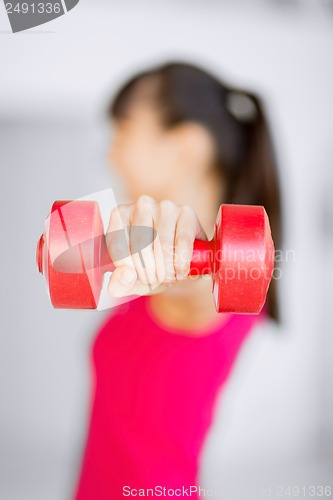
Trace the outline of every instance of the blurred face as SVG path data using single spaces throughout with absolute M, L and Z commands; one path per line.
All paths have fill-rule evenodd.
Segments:
M 114 122 L 113 135 L 109 155 L 111 167 L 117 170 L 125 184 L 126 192 L 129 199 L 134 200 L 142 194 L 146 194 L 158 200 L 168 199 L 182 204 L 187 197 L 186 192 L 195 190 L 194 184 L 198 184 L 208 164 L 211 160 L 212 150 L 211 137 L 197 125 L 187 125 L 166 129 L 161 123 L 158 113 L 149 104 L 132 104 L 127 117 Z
M 178 160 L 171 134 L 164 130 L 156 113 L 150 106 L 133 104 L 129 116 L 114 123 L 113 136 L 110 151 L 110 158 L 111 166 L 115 168 L 121 176 L 124 182 L 128 197 L 133 200 L 142 194 L 147 194 L 157 199 L 171 197 L 177 180 L 173 177 L 178 174 L 176 166 Z

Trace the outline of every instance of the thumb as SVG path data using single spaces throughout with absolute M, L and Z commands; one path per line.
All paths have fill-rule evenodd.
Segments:
M 115 268 L 110 278 L 108 286 L 108 291 L 111 296 L 116 297 L 122 297 L 128 294 L 129 290 L 133 287 L 137 279 L 137 273 L 132 267 L 123 265 Z

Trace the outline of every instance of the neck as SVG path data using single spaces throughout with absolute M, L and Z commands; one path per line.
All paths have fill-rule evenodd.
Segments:
M 211 291 L 212 285 L 210 279 L 198 278 L 193 282 L 187 282 L 191 279 L 176 284 L 165 292 L 153 295 L 149 298 L 151 308 L 154 314 L 165 326 L 176 330 L 179 329 L 191 335 L 204 335 L 203 331 L 218 322 L 224 323 L 228 315 L 224 314 L 219 314 L 216 312 Z M 183 289 L 190 286 L 189 294 Z

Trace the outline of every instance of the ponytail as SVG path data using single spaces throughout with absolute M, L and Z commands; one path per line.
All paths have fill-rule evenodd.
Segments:
M 281 247 L 281 201 L 278 177 L 275 157 L 266 117 L 264 111 L 264 107 L 259 98 L 249 93 L 236 91 L 239 95 L 247 99 L 252 106 L 248 116 L 237 116 L 246 138 L 241 161 L 230 169 L 225 203 L 248 204 L 260 205 L 264 206 L 269 217 L 272 235 L 276 251 Z M 277 282 L 274 278 L 270 285 L 267 297 L 267 306 L 269 316 L 276 321 L 280 321 L 280 313 L 278 305 Z M 236 111 L 231 109 L 232 114 Z

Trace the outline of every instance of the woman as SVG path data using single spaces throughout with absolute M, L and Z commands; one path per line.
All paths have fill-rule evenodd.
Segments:
M 150 496 L 159 496 L 159 488 L 173 489 L 176 496 L 185 496 L 191 486 L 191 497 L 195 497 L 200 455 L 205 437 L 214 416 L 214 405 L 217 395 L 226 382 L 241 347 L 255 324 L 267 315 L 278 322 L 278 308 L 275 282 L 271 283 L 265 310 L 259 316 L 217 314 L 212 300 L 211 281 L 203 278 L 187 279 L 194 238 L 211 239 L 218 207 L 222 203 L 259 204 L 266 207 L 276 248 L 280 245 L 280 199 L 275 162 L 262 104 L 256 96 L 227 86 L 203 70 L 187 64 L 171 63 L 137 75 L 121 89 L 108 110 L 115 128 L 109 157 L 125 182 L 129 199 L 134 201 L 113 211 L 110 219 L 108 249 L 117 266 L 110 279 L 109 293 L 118 297 L 135 294 L 143 296 L 118 306 L 100 329 L 93 350 L 96 381 L 90 426 L 76 500 L 115 500 L 150 489 Z M 117 257 L 118 244 L 112 237 L 116 229 L 127 226 L 146 226 L 157 232 L 159 245 L 150 245 L 143 250 L 141 259 L 130 251 L 136 243 L 134 233 L 130 233 L 129 258 Z

